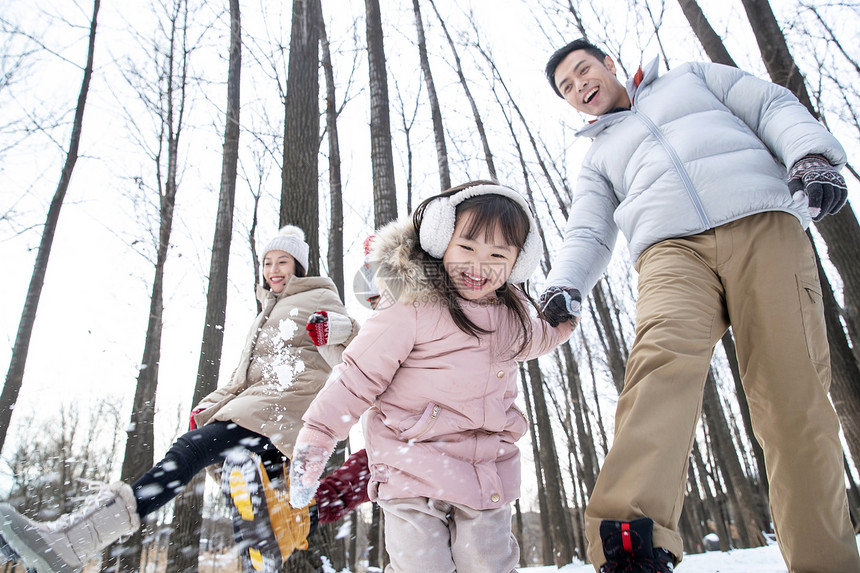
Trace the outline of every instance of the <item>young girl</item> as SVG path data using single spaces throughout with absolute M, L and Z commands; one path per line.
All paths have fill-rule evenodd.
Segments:
M 246 528 L 255 518 L 247 512 L 257 509 L 254 527 L 261 522 L 260 507 L 252 507 L 249 502 L 276 503 L 269 490 L 266 496 L 249 496 L 249 482 L 260 478 L 268 488 L 268 478 L 283 471 L 283 461 L 291 457 L 302 416 L 358 328 L 348 316 L 333 282 L 327 278 L 306 276 L 309 248 L 300 229 L 287 225 L 267 244 L 263 252 L 263 276 L 265 283 L 256 293 L 264 308 L 252 324 L 240 362 L 229 383 L 204 398 L 192 412 L 191 431 L 178 438 L 162 459 L 131 486 L 117 481 L 89 498 L 79 510 L 48 524 L 25 519 L 7 504 L 0 505 L 0 545 L 8 555 L 41 573 L 77 570 L 111 543 L 137 530 L 141 519 L 173 499 L 204 467 L 231 459 L 222 475 L 224 489 L 239 518 L 237 534 L 246 538 L 242 556 L 251 569 L 279 571 L 283 553 L 289 554 L 294 547 L 278 547 L 284 540 L 263 539 L 265 532 Z M 296 544 L 302 545 L 311 525 L 307 507 L 299 514 L 298 531 L 292 533 Z M 269 507 L 262 516 L 265 529 L 279 526 L 268 518 L 275 508 Z M 281 519 L 296 527 L 296 516 L 278 512 Z M 253 452 L 259 458 L 250 458 L 241 452 Z M 318 319 L 307 324 L 312 315 Z
M 390 571 L 398 573 L 419 571 L 507 573 L 514 570 L 520 553 L 511 531 L 511 502 L 520 496 L 520 457 L 515 442 L 527 431 L 528 423 L 517 405 L 517 361 L 528 360 L 549 351 L 569 337 L 573 326 L 565 322 L 554 328 L 530 315 L 526 294 L 520 285 L 533 273 L 541 253 L 540 240 L 527 203 L 517 192 L 494 183 L 479 181 L 459 186 L 422 202 L 410 220 L 392 223 L 378 232 L 371 252 L 383 301 L 364 326 L 304 416 L 305 424 L 298 437 L 290 472 L 291 502 L 299 507 L 311 499 L 330 453 L 365 411 L 364 430 L 370 473 L 369 494 L 384 510 L 386 547 L 391 560 Z

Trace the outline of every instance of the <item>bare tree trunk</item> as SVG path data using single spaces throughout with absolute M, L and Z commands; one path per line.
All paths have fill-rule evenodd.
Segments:
M 598 464 L 593 435 L 590 431 L 582 390 L 582 382 L 577 363 L 574 357 L 570 344 L 566 343 L 560 346 L 561 352 L 564 359 L 565 376 L 573 408 L 579 445 L 579 451 L 582 461 L 583 473 L 582 477 L 588 497 L 592 493 L 598 473 Z
M 831 357 L 832 382 L 830 388 L 830 395 L 841 424 L 847 446 L 854 460 L 860 460 L 860 398 L 860 368 L 854 359 L 839 318 L 838 307 L 832 288 L 827 281 L 820 259 L 816 257 L 823 296 L 826 328 Z
M 37 310 L 60 213 L 77 159 L 82 130 L 83 118 L 93 67 L 95 41 L 100 0 L 94 0 L 90 24 L 87 60 L 84 70 L 83 79 L 77 101 L 68 150 L 58 185 L 49 208 L 19 324 L 9 366 L 0 398 L 0 450 L 4 445 L 14 407 L 21 387 Z
M 547 490 L 548 488 L 543 469 L 537 431 L 536 414 L 532 406 L 531 394 L 527 382 L 525 366 L 521 363 L 519 367 L 520 378 L 526 409 L 526 414 L 529 422 L 529 426 L 538 492 L 539 517 L 541 525 L 541 548 L 543 564 L 547 565 L 555 562 L 554 537 L 552 533 L 553 526 L 550 514 Z
M 743 473 L 717 391 L 713 370 L 709 370 L 703 398 L 703 410 L 711 438 L 714 442 L 715 456 L 728 482 L 728 492 L 736 509 L 738 521 L 736 523 L 745 547 L 758 547 L 766 544 L 761 532 L 762 528 L 756 509 L 757 505 L 749 480 Z
M 686 18 L 709 58 L 714 62 L 735 67 L 737 67 L 727 50 L 722 40 L 709 23 L 696 0 L 677 0 Z
M 538 432 L 538 440 L 540 453 L 541 465 L 544 471 L 547 494 L 548 509 L 554 548 L 554 563 L 558 566 L 566 565 L 572 561 L 573 553 L 570 543 L 572 537 L 567 527 L 562 511 L 564 504 L 563 499 L 564 495 L 558 462 L 550 419 L 544 396 L 543 377 L 537 360 L 530 360 L 527 364 L 528 373 L 531 386 Z
M 771 531 L 771 519 L 768 500 L 769 496 L 769 486 L 763 450 L 754 433 L 747 398 L 743 387 L 736 353 L 736 349 L 731 331 L 729 330 L 722 336 L 722 342 L 727 358 L 734 383 L 736 397 L 747 439 L 751 443 L 758 477 L 757 485 L 761 523 L 765 525 L 767 531 Z
M 432 122 L 436 146 L 441 190 L 451 189 L 451 182 L 448 163 L 448 157 L 441 111 L 430 67 L 420 7 L 419 0 L 412 0 L 414 14 L 417 33 L 420 64 L 427 90 L 430 105 Z
M 524 547 L 525 547 L 523 533 L 524 533 L 523 520 L 519 498 L 514 503 L 514 513 L 515 521 L 514 534 L 520 549 L 520 555 L 518 563 L 520 567 L 525 567 L 527 566 Z
M 374 226 L 378 228 L 397 218 L 397 206 L 390 124 L 387 74 L 379 0 L 365 0 L 370 99 L 371 158 L 373 178 L 374 200 Z
M 603 290 L 604 286 L 609 287 L 605 279 L 601 279 L 592 291 L 592 297 L 601 328 L 597 329 L 606 352 L 607 361 L 611 376 L 619 393 L 623 390 L 626 367 L 626 361 L 627 349 L 623 348 L 623 343 L 618 335 L 621 325 L 614 325 L 610 308 Z
M 321 41 L 322 59 L 326 88 L 326 131 L 329 145 L 330 227 L 327 258 L 328 262 L 328 274 L 338 288 L 341 299 L 345 297 L 344 274 L 343 270 L 344 262 L 343 235 L 343 210 L 340 148 L 339 143 L 334 76 L 329 44 L 320 5 L 318 12 L 320 16 L 319 27 Z
M 206 311 L 197 378 L 192 403 L 197 404 L 207 395 L 216 389 L 220 366 L 227 298 L 227 276 L 237 174 L 240 123 L 241 22 L 239 0 L 230 0 L 231 33 L 227 85 L 227 98 L 220 192 L 210 266 Z M 203 487 L 205 475 L 200 473 L 176 500 L 174 512 L 174 526 L 168 551 L 168 570 L 179 573 L 196 572 L 198 567 L 200 531 L 202 523 Z
M 167 140 L 166 175 L 162 187 L 160 151 L 155 158 L 159 184 L 159 232 L 149 315 L 144 347 L 132 409 L 120 479 L 130 484 L 152 467 L 154 460 L 154 416 L 160 357 L 163 320 L 163 280 L 172 229 L 174 208 L 178 189 L 178 147 L 183 125 L 188 50 L 186 44 L 187 2 L 181 1 L 174 4 L 169 10 L 167 58 L 162 69 L 162 77 L 166 78 L 159 94 L 159 101 L 163 102 L 162 115 L 156 119 L 161 123 L 160 136 Z M 138 530 L 131 538 L 108 549 L 105 553 L 116 559 L 115 566 L 117 571 L 131 572 L 140 570 L 142 530 Z M 157 147 L 163 149 L 163 139 Z
M 303 229 L 309 246 L 308 275 L 319 275 L 319 237 L 318 159 L 319 151 L 319 39 L 320 8 L 318 0 L 293 0 L 292 20 L 285 110 L 284 141 L 280 214 L 280 225 L 293 224 Z
M 371 522 L 368 535 L 369 539 L 368 561 L 368 565 L 377 567 L 381 570 L 383 566 L 383 555 L 385 552 L 383 541 L 382 528 L 382 521 L 381 508 L 373 502 Z
M 439 21 L 445 35 L 454 57 L 456 70 L 460 83 L 463 88 L 471 109 L 482 144 L 490 178 L 496 180 L 497 176 L 492 154 L 481 117 L 474 99 L 468 86 L 462 67 L 460 58 L 454 43 L 448 31 L 443 18 L 439 13 L 436 7 L 434 0 L 429 0 L 432 7 Z
M 692 455 L 694 464 L 701 483 L 701 498 L 709 515 L 714 523 L 715 531 L 719 538 L 720 550 L 724 552 L 731 550 L 732 546 L 732 540 L 726 522 L 722 517 L 716 501 L 715 497 L 712 493 L 708 480 L 709 474 L 698 444 L 698 442 L 694 442 Z

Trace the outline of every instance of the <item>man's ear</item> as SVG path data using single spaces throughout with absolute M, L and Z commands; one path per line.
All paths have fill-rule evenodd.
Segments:
M 604 64 L 607 69 L 613 74 L 616 74 L 616 68 L 614 62 L 610 56 L 606 56 L 604 60 Z

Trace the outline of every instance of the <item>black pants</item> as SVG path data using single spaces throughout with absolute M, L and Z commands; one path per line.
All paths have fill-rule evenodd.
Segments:
M 283 463 L 286 459 L 267 437 L 229 422 L 216 421 L 190 431 L 178 438 L 165 455 L 155 466 L 134 483 L 132 487 L 137 501 L 137 512 L 141 518 L 155 511 L 179 494 L 198 472 L 210 465 L 223 463 L 228 451 L 235 448 L 242 448 L 260 455 L 264 466 L 271 478 L 283 472 Z

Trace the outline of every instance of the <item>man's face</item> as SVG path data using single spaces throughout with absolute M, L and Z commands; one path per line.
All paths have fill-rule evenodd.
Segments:
M 592 116 L 600 116 L 617 107 L 630 107 L 630 102 L 625 88 L 615 77 L 616 68 L 612 59 L 607 56 L 603 62 L 584 50 L 575 50 L 566 56 L 555 70 L 554 78 L 556 85 L 566 101 L 577 110 Z

